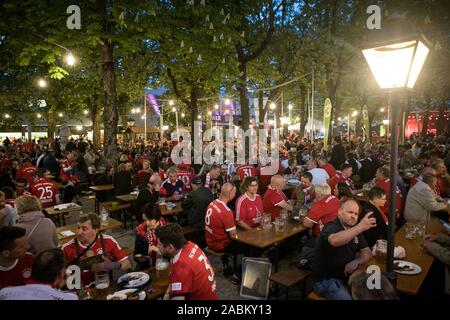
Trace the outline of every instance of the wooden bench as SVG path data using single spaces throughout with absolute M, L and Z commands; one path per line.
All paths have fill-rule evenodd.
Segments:
M 286 288 L 286 299 L 288 299 L 288 295 L 289 289 L 298 285 L 302 283 L 302 294 L 303 300 L 305 297 L 305 286 L 307 277 L 311 275 L 311 271 L 307 270 L 303 270 L 296 268 L 291 268 L 283 270 L 271 275 L 270 280 L 276 284 L 276 285 L 280 285 Z M 278 291 L 277 294 L 278 297 Z
M 326 298 L 320 295 L 314 291 L 312 291 L 308 296 L 308 300 L 327 300 Z
M 204 251 L 206 252 L 204 253 L 210 254 L 215 256 L 220 257 L 224 256 L 224 253 L 222 252 L 218 252 L 213 250 L 208 247 L 206 247 Z
M 111 201 L 109 202 L 104 202 L 100 203 L 100 206 L 103 206 L 106 210 L 106 211 L 112 215 L 114 213 L 119 211 L 122 215 L 122 220 L 124 225 L 124 229 L 126 229 L 127 223 L 127 214 L 126 209 L 131 208 L 131 203 L 117 204 L 117 202 Z M 132 218 L 130 218 L 131 222 L 131 229 L 133 226 L 133 222 Z
M 126 247 L 122 247 L 122 251 L 126 254 L 125 255 L 129 256 L 133 256 L 134 252 L 134 250 L 130 248 Z

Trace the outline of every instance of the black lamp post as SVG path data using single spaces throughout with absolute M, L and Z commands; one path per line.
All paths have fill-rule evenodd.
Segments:
M 136 121 L 132 118 L 130 116 L 127 120 L 127 126 L 128 126 L 125 132 L 125 133 L 127 136 L 128 141 L 132 141 L 133 139 L 133 134 L 132 127 L 134 126 L 135 122 Z
M 422 35 L 414 32 L 414 27 L 406 22 L 398 15 L 394 15 L 386 19 L 382 29 L 371 31 L 371 44 L 362 50 L 364 56 L 381 90 L 391 94 L 390 119 L 391 136 L 390 145 L 391 152 L 390 167 L 390 180 L 388 226 L 387 243 L 388 241 L 386 268 L 386 274 L 395 286 L 396 279 L 396 275 L 393 269 L 393 264 L 395 240 L 395 222 L 397 175 L 398 143 L 399 103 L 399 94 L 413 88 L 423 66 L 429 52 L 429 47 Z

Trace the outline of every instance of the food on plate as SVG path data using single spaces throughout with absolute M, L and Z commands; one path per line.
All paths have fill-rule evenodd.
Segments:
M 405 271 L 412 271 L 415 269 L 412 266 L 405 264 L 401 262 L 394 262 L 393 266 L 394 270 Z
M 130 300 L 139 300 L 140 298 L 140 292 L 136 291 L 138 292 L 129 292 L 131 293 L 127 295 L 127 299 Z

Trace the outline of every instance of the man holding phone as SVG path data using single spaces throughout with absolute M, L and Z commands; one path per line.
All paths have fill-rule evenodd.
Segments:
M 126 270 L 131 269 L 131 263 L 123 251 L 118 243 L 113 237 L 99 233 L 100 225 L 99 217 L 94 212 L 89 214 L 81 215 L 78 224 L 76 234 L 76 238 L 64 244 L 62 248 L 70 265 L 73 264 L 79 265 L 84 269 L 82 277 L 83 283 L 87 285 L 94 281 L 94 272 L 103 272 L 113 270 Z
M 314 285 L 313 290 L 329 299 L 338 300 L 351 300 L 352 296 L 349 289 L 346 285 L 347 277 L 351 274 L 361 265 L 365 264 L 373 256 L 362 233 L 376 226 L 376 219 L 372 216 L 374 212 L 368 212 L 358 224 L 359 207 L 358 203 L 352 199 L 348 199 L 340 204 L 337 219 L 329 223 L 322 229 L 317 243 L 315 256 L 312 268 Z

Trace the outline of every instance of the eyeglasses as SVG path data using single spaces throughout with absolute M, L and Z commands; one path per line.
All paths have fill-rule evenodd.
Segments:
M 259 185 L 257 184 L 251 184 L 248 186 L 252 187 L 256 187 Z

